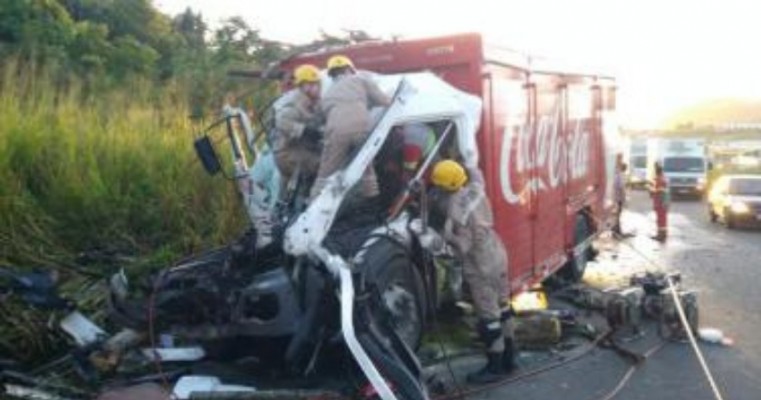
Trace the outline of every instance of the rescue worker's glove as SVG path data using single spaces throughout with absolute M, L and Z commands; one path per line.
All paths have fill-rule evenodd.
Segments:
M 416 235 L 421 246 L 425 249 L 436 255 L 444 254 L 446 249 L 446 245 L 442 237 L 435 231 L 423 225 L 421 219 L 415 219 L 410 222 L 409 227 L 410 231 Z

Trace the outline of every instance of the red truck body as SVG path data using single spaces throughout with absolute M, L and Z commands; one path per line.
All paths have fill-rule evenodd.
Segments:
M 431 71 L 455 87 L 483 99 L 483 113 L 478 134 L 479 163 L 486 180 L 488 193 L 495 215 L 495 227 L 505 244 L 509 254 L 509 275 L 513 291 L 522 291 L 555 272 L 572 259 L 575 249 L 582 249 L 606 223 L 612 205 L 611 190 L 616 137 L 615 120 L 615 81 L 611 77 L 539 66 L 526 57 L 497 47 L 489 47 L 477 33 L 431 39 L 370 43 L 295 57 L 282 65 L 289 70 L 301 63 L 312 63 L 322 67 L 330 56 L 340 54 L 350 57 L 358 68 L 385 74 Z M 577 227 L 579 216 L 585 219 L 590 230 L 588 238 L 578 238 Z

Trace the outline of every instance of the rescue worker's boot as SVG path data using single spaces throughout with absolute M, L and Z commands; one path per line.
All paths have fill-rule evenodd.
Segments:
M 656 235 L 651 237 L 654 240 L 662 243 L 666 242 L 667 238 L 667 234 L 666 231 L 660 229 Z
M 510 337 L 504 337 L 505 348 L 502 355 L 502 366 L 505 373 L 508 374 L 512 372 L 516 368 L 515 357 L 516 353 L 514 340 Z
M 506 373 L 512 372 L 516 368 L 515 361 L 516 352 L 514 339 L 514 312 L 509 304 L 503 307 L 500 318 L 504 343 L 504 349 L 502 357 L 502 362 L 503 368 Z
M 504 378 L 507 375 L 503 367 L 503 354 L 500 352 L 486 352 L 487 364 L 481 369 L 467 376 L 467 382 L 471 384 L 478 385 L 489 384 L 497 382 Z
M 499 381 L 507 374 L 503 365 L 503 359 L 504 345 L 501 322 L 498 320 L 484 321 L 479 322 L 479 335 L 486 348 L 486 354 L 487 362 L 485 366 L 479 370 L 466 376 L 468 383 L 479 385 L 493 383 Z

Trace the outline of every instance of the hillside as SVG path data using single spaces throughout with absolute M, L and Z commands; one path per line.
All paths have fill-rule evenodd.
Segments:
M 744 99 L 716 99 L 701 102 L 683 109 L 675 113 L 666 120 L 665 126 L 670 129 L 690 126 L 695 127 L 718 126 L 733 123 L 761 123 L 761 99 L 750 100 Z

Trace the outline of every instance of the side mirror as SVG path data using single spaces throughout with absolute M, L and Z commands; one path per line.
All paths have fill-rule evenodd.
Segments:
M 194 141 L 194 147 L 197 155 L 207 173 L 211 175 L 217 174 L 221 169 L 221 165 L 209 137 L 208 136 L 204 136 Z

